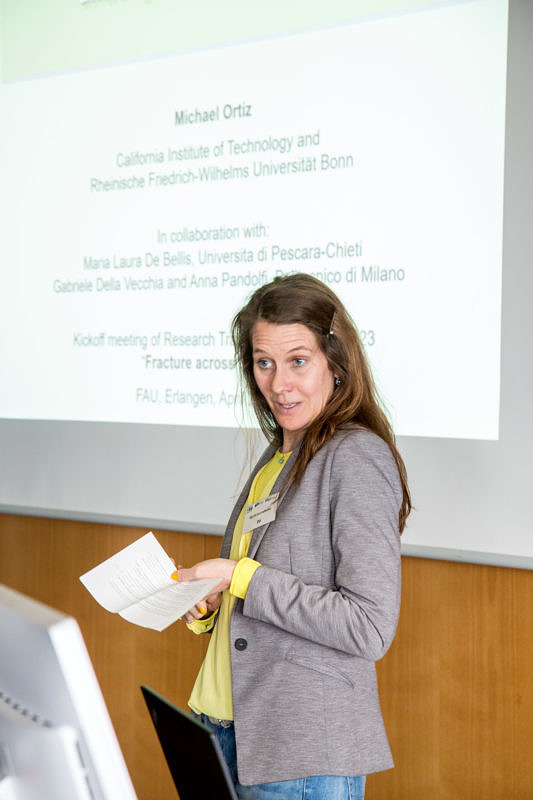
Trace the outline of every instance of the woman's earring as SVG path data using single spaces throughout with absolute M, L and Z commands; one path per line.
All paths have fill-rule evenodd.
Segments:
M 337 388 L 341 383 L 341 381 L 339 377 L 337 376 L 335 376 L 334 381 L 335 388 Z

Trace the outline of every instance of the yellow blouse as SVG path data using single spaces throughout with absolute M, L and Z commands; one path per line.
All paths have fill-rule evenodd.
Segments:
M 223 592 L 218 621 L 214 629 L 205 658 L 198 675 L 189 700 L 189 706 L 193 711 L 222 719 L 230 720 L 234 719 L 233 712 L 230 647 L 230 620 L 236 597 L 244 598 L 254 572 L 261 564 L 247 557 L 247 554 L 253 531 L 242 532 L 246 506 L 269 496 L 276 480 L 291 453 L 281 454 L 278 449 L 272 458 L 256 475 L 251 485 L 248 497 L 241 510 L 234 529 L 230 554 L 230 558 L 237 561 L 229 589 Z M 194 633 L 204 633 L 212 628 L 217 611 L 207 620 L 198 620 L 188 626 Z

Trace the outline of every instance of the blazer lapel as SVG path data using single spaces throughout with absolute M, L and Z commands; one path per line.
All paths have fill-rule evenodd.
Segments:
M 257 528 L 253 532 L 248 551 L 248 557 L 253 559 L 265 534 L 270 526 L 275 523 L 275 519 L 273 521 Z M 278 476 L 271 493 L 273 494 L 282 489 L 284 485 L 284 478 L 293 466 L 299 447 L 298 445 L 292 452 L 284 467 Z M 278 501 L 278 510 L 286 495 L 291 488 L 291 487 L 282 495 Z M 273 454 L 269 454 L 271 459 Z
M 247 499 L 253 479 L 257 473 L 272 457 L 277 449 L 270 444 L 261 456 L 242 490 L 230 516 L 226 529 L 223 540 L 220 554 L 222 558 L 229 558 L 235 525 L 240 512 Z

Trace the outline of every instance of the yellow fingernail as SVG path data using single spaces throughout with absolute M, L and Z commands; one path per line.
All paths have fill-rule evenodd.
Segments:
M 176 571 L 171 575 L 171 579 L 175 581 L 179 581 L 179 576 L 177 571 Z
M 204 616 L 206 613 L 207 609 L 202 606 L 198 606 L 199 610 Z

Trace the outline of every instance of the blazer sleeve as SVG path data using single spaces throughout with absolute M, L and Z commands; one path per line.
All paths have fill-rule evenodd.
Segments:
M 328 539 L 322 561 L 331 564 L 332 579 L 324 578 L 324 585 L 308 585 L 298 576 L 273 566 L 260 565 L 252 577 L 243 607 L 244 615 L 276 626 L 295 635 L 349 654 L 375 661 L 383 656 L 391 643 L 397 626 L 401 589 L 401 567 L 398 517 L 402 496 L 399 474 L 390 449 L 378 436 L 360 430 L 347 433 L 332 445 L 333 450 L 326 476 L 317 477 L 316 491 L 329 492 L 329 531 L 325 530 L 323 535 Z M 301 517 L 294 535 L 306 536 L 306 527 L 314 524 L 312 515 Z

